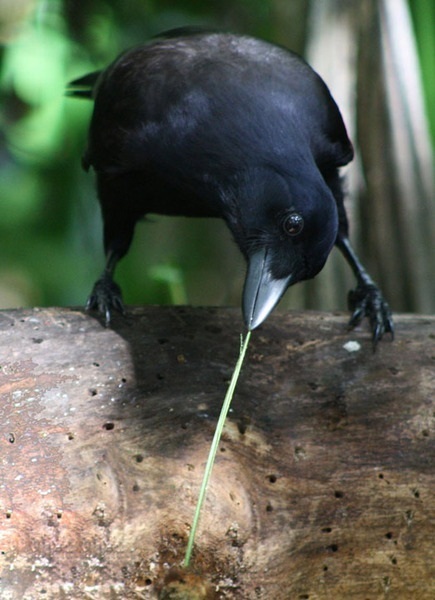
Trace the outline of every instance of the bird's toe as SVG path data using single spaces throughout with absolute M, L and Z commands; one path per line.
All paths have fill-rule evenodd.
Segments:
M 383 297 L 379 289 L 373 285 L 358 285 L 356 289 L 351 291 L 348 298 L 349 307 L 352 312 L 348 327 L 352 328 L 360 324 L 365 317 L 369 319 L 372 335 L 373 349 L 375 350 L 378 342 L 380 341 L 385 333 L 390 333 L 394 338 L 394 325 L 391 311 L 388 304 Z
M 120 288 L 109 275 L 103 275 L 95 284 L 89 297 L 86 304 L 86 311 L 95 310 L 99 313 L 104 316 L 106 327 L 110 324 L 113 309 L 123 314 L 125 313 L 124 306 L 122 299 L 122 293 Z

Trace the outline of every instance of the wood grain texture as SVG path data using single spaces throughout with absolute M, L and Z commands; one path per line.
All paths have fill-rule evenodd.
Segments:
M 434 599 L 435 588 L 435 317 L 397 315 L 397 339 L 382 341 L 374 355 L 367 331 L 346 331 L 346 316 L 311 312 L 276 314 L 254 333 L 213 473 L 192 561 L 192 574 L 179 571 L 215 422 L 239 351 L 240 310 L 149 307 L 132 309 L 109 330 L 83 311 L 63 309 L 11 310 L 0 312 L 0 588 L 4 599 L 63 598 L 197 598 L 323 600 Z M 359 343 L 352 352 L 351 340 Z

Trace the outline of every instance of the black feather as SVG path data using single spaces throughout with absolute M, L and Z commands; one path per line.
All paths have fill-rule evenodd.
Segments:
M 95 71 L 72 81 L 68 84 L 67 88 L 66 95 L 69 96 L 84 98 L 92 98 L 94 89 L 101 74 L 101 71 Z

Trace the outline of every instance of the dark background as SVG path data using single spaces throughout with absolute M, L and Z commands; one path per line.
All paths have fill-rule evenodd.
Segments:
M 390 2 L 326 0 L 319 2 L 304 0 L 180 0 L 52 0 L 48 1 L 2 0 L 0 7 L 0 98 L 0 307 L 43 305 L 82 305 L 103 266 L 100 217 L 91 174 L 81 171 L 80 160 L 92 107 L 90 102 L 64 97 L 67 81 L 107 65 L 124 49 L 144 41 L 164 30 L 185 25 L 197 25 L 255 35 L 284 45 L 306 56 L 327 82 L 341 107 L 358 156 L 347 172 L 353 238 L 371 273 L 378 281 L 395 311 L 434 312 L 435 306 L 433 238 L 435 223 L 432 150 L 435 130 L 435 85 L 433 74 L 435 3 L 419 0 Z M 156 216 L 138 227 L 132 250 L 116 272 L 127 303 L 189 303 L 197 305 L 239 305 L 245 266 L 224 225 L 218 221 L 161 218 Z M 335 250 L 323 273 L 315 281 L 291 288 L 281 307 L 345 309 L 346 293 L 354 281 Z M 385 9 L 385 4 L 394 4 L 394 13 Z

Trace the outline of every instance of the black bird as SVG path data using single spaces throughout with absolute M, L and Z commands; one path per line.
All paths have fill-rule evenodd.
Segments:
M 352 316 L 349 324 L 354 327 L 366 316 L 370 319 L 374 346 L 386 331 L 394 334 L 391 312 L 381 293 L 359 261 L 349 242 L 348 227 L 339 168 L 353 160 L 353 149 L 337 106 L 324 82 L 300 57 L 284 48 L 246 36 L 178 29 L 164 34 L 152 42 L 127 51 L 102 72 L 92 73 L 71 83 L 70 95 L 92 97 L 95 103 L 83 165 L 95 169 L 104 225 L 105 270 L 93 288 L 87 306 L 103 313 L 109 323 L 112 309 L 123 310 L 121 290 L 112 278 L 116 265 L 129 249 L 136 222 L 149 213 L 198 217 L 218 217 L 224 219 L 248 264 L 243 294 L 243 313 L 247 329 L 254 329 L 266 319 L 289 286 L 315 276 L 322 268 L 334 244 L 341 250 L 357 278 L 357 288 L 349 294 Z

